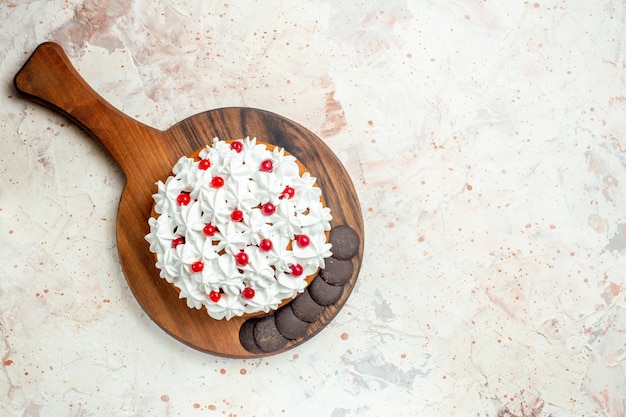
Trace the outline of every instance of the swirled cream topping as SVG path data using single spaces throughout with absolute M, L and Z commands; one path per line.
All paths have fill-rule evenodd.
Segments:
M 254 139 L 247 138 L 228 143 L 215 138 L 213 144 L 199 151 L 199 161 L 188 157 L 179 158 L 166 182 L 158 181 L 154 209 L 158 215 L 149 219 L 150 233 L 145 237 L 157 259 L 156 264 L 162 278 L 177 287 L 190 308 L 200 309 L 204 306 L 210 316 L 216 319 L 230 318 L 248 313 L 267 312 L 277 308 L 282 301 L 294 297 L 307 286 L 306 278 L 325 266 L 325 258 L 331 256 L 331 248 L 325 232 L 330 230 L 331 212 L 321 201 L 321 190 L 308 172 L 301 173 L 295 158 L 277 146 L 272 149 Z

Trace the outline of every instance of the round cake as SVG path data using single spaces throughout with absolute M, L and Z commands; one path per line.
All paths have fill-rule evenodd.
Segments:
M 190 308 L 200 309 L 204 307 L 212 318 L 219 320 L 239 316 L 266 313 L 277 308 L 302 292 L 320 268 L 324 268 L 326 259 L 332 255 L 329 237 L 331 215 L 316 181 L 299 161 L 282 148 L 248 138 L 239 140 L 223 141 L 215 138 L 212 144 L 178 160 L 167 180 L 157 182 L 157 192 L 154 196 L 153 216 L 149 219 L 150 233 L 145 236 L 155 257 L 160 276 L 179 290 L 179 297 L 185 299 Z

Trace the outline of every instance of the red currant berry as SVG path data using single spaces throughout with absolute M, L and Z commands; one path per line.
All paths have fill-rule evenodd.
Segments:
M 211 165 L 211 163 L 209 159 L 203 159 L 199 161 L 198 168 L 201 170 L 207 170 Z
M 185 192 L 181 192 L 177 197 L 176 201 L 179 206 L 185 206 L 189 204 L 191 200 L 189 193 Z
M 296 239 L 298 246 L 303 248 L 308 246 L 310 243 L 310 239 L 307 235 L 303 234 L 299 234 Z
M 242 151 L 243 149 L 243 143 L 240 141 L 235 141 L 231 143 L 231 144 L 230 148 L 238 153 Z
M 273 161 L 269 159 L 263 161 L 260 166 L 260 170 L 263 172 L 272 172 L 273 168 Z
M 222 177 L 216 176 L 217 177 L 213 177 L 211 181 L 211 186 L 215 188 L 219 188 L 223 186 L 224 184 L 224 180 Z
M 237 209 L 235 209 L 231 214 L 231 220 L 235 222 L 242 222 L 243 220 L 243 213 L 241 210 Z
M 269 202 L 262 205 L 261 210 L 264 215 L 269 216 L 275 213 L 276 209 L 276 206 L 273 204 Z
M 236 264 L 240 266 L 244 266 L 248 264 L 249 259 L 248 255 L 244 252 L 243 251 L 236 254 L 235 257 Z
M 172 240 L 172 248 L 176 248 L 178 245 L 186 243 L 184 237 L 178 237 Z
M 295 193 L 294 187 L 286 186 L 282 193 L 282 198 L 285 198 L 290 199 L 294 197 Z
M 203 229 L 203 233 L 207 236 L 212 236 L 216 233 L 216 229 L 217 230 L 215 226 L 211 224 L 206 224 Z
M 202 261 L 196 261 L 198 262 L 194 262 L 191 266 L 191 270 L 196 273 L 202 272 L 204 265 Z
M 295 264 L 290 266 L 291 272 L 291 274 L 295 276 L 299 276 L 303 274 L 303 267 L 299 264 Z
M 250 287 L 246 287 L 241 291 L 241 295 L 246 299 L 251 299 L 253 298 L 255 294 L 255 290 L 254 289 Z
M 269 239 L 263 239 L 259 244 L 259 248 L 262 250 L 267 252 L 271 250 L 273 246 L 273 244 L 271 240 Z
M 210 300 L 217 303 L 221 298 L 221 293 L 218 291 L 211 291 L 209 294 L 209 296 Z

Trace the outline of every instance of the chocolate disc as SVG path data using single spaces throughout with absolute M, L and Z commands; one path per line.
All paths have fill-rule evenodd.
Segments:
M 259 319 L 254 318 L 248 320 L 244 322 L 240 329 L 239 334 L 239 339 L 241 344 L 248 352 L 255 353 L 262 353 L 263 351 L 257 344 L 254 338 L 254 328 Z
M 323 306 L 315 302 L 311 297 L 307 289 L 297 297 L 297 298 L 290 303 L 294 314 L 297 318 L 301 320 L 309 323 L 315 321 L 319 316 L 323 310 Z
M 329 241 L 332 245 L 332 249 L 333 257 L 339 260 L 348 260 L 357 254 L 359 248 L 360 240 L 358 235 L 351 227 L 344 225 L 331 228 Z
M 318 275 L 313 281 L 308 288 L 311 298 L 318 304 L 323 306 L 327 306 L 336 302 L 340 299 L 343 293 L 344 287 L 342 286 L 334 286 L 327 283 Z
M 266 352 L 272 352 L 280 349 L 285 346 L 288 340 L 280 334 L 276 327 L 274 315 L 270 315 L 264 317 L 258 321 L 254 327 L 254 339 L 259 348 Z
M 325 260 L 325 268 L 319 271 L 319 275 L 329 284 L 336 286 L 342 286 L 346 284 L 352 276 L 353 270 L 352 260 L 339 260 L 331 257 Z
M 281 335 L 289 339 L 297 339 L 304 336 L 310 323 L 301 320 L 296 317 L 290 305 L 286 305 L 278 310 L 275 314 L 275 320 L 276 326 Z

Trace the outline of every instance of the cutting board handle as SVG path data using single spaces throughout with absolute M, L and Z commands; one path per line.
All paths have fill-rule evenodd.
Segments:
M 163 132 L 143 124 L 121 112 L 106 101 L 86 83 L 73 66 L 60 45 L 51 42 L 47 42 L 39 45 L 28 60 L 15 76 L 14 85 L 19 92 L 34 101 L 44 105 L 67 116 L 99 140 L 118 162 L 125 173 L 144 155 L 146 145 L 154 151 L 162 144 L 161 136 Z

